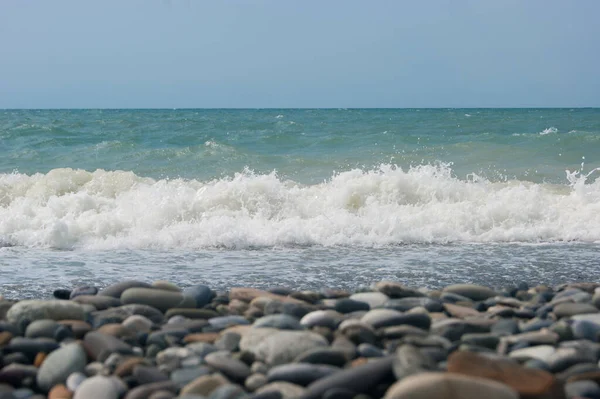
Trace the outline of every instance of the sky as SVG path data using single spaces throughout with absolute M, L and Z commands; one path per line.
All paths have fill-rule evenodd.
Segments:
M 600 107 L 600 0 L 431 0 L 415 1 L 393 0 L 225 0 L 221 1 L 185 0 L 0 0 L 0 108 L 192 108 L 447 107 Z

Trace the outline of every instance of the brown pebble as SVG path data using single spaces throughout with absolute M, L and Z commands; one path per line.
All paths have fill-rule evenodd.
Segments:
M 4 346 L 8 344 L 11 340 L 13 337 L 13 336 L 10 332 L 6 331 L 4 331 L 0 333 L 0 346 Z
M 58 384 L 60 385 L 55 385 L 50 391 L 48 395 L 48 399 L 70 399 L 74 396 L 72 392 L 68 390 L 66 386 L 62 384 Z
M 36 356 L 34 362 L 34 366 L 38 368 L 40 367 L 46 358 L 47 356 L 47 354 L 42 352 L 38 352 Z
M 141 357 L 129 357 L 120 363 L 115 370 L 113 374 L 118 377 L 122 378 L 128 376 L 132 374 L 134 368 L 138 365 L 145 363 L 145 359 Z
M 509 386 L 519 393 L 521 397 L 540 399 L 564 399 L 564 389 L 561 383 L 549 372 L 542 370 L 530 368 L 526 368 L 509 360 L 497 359 L 491 359 L 475 353 L 463 351 L 458 351 L 451 354 L 448 359 L 448 372 L 457 373 L 474 377 L 484 378 L 503 383 Z
M 184 341 L 186 344 L 189 343 L 201 342 L 213 344 L 220 336 L 220 334 L 215 332 L 211 332 L 209 333 L 202 333 L 190 334 L 186 336 L 185 335 Z
M 470 307 L 462 306 L 446 303 L 443 304 L 445 310 L 452 316 L 457 318 L 464 319 L 468 317 L 475 316 L 475 317 L 480 315 L 480 312 Z
M 368 363 L 368 359 L 364 357 L 360 357 L 355 359 L 351 362 L 351 367 L 357 367 L 365 364 Z
M 106 324 L 100 327 L 97 331 L 105 334 L 113 336 L 119 338 L 136 338 L 136 333 L 130 329 L 126 327 L 121 324 L 115 323 L 109 323 L 111 324 Z
M 60 324 L 69 327 L 73 332 L 77 339 L 81 339 L 87 332 L 91 331 L 92 327 L 89 323 L 79 320 L 62 320 L 57 322 Z

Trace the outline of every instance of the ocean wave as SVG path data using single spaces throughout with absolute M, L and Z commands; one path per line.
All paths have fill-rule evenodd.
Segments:
M 384 165 L 372 170 L 355 169 L 336 174 L 320 184 L 306 185 L 280 178 L 276 173 L 258 174 L 245 170 L 230 177 L 204 181 L 189 179 L 156 180 L 125 171 L 55 169 L 45 174 L 0 174 L 0 241 L 6 245 L 63 249 L 208 248 L 243 248 L 317 245 L 375 247 L 408 243 L 497 242 L 542 242 L 565 241 L 600 242 L 600 178 L 594 181 L 595 173 L 568 172 L 565 185 L 539 184 L 521 181 L 491 182 L 474 174 L 463 180 L 456 177 L 448 164 L 420 165 L 406 170 L 392 165 Z

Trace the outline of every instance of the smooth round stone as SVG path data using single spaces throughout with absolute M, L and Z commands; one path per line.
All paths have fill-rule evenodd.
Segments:
M 142 333 L 146 332 L 146 333 L 150 332 L 154 323 L 149 319 L 141 315 L 132 315 L 125 319 L 122 323 L 123 326 L 128 328 L 137 333 Z
M 282 330 L 302 330 L 303 328 L 298 319 L 290 315 L 284 314 L 275 314 L 262 317 L 258 319 L 253 323 L 253 327 L 258 328 L 262 328 L 266 327 L 275 328 Z
M 579 339 L 586 339 L 595 342 L 597 342 L 600 336 L 600 325 L 588 321 L 582 320 L 575 320 L 571 326 L 574 338 Z
M 243 381 L 251 374 L 251 370 L 246 364 L 239 360 L 232 358 L 228 353 L 220 352 L 214 352 L 207 355 L 204 359 L 205 363 L 223 373 L 227 377 L 235 381 Z
M 25 337 L 30 338 L 39 338 L 43 337 L 48 338 L 53 338 L 56 330 L 60 326 L 55 320 L 47 319 L 42 319 L 31 322 L 27 327 L 25 333 Z
M 362 322 L 370 325 L 376 329 L 380 328 L 406 324 L 428 330 L 431 324 L 431 319 L 428 314 L 416 313 L 403 313 L 390 309 L 375 309 L 370 311 L 361 318 Z
M 183 294 L 192 297 L 196 301 L 197 307 L 201 307 L 205 306 L 210 303 L 210 302 L 213 297 L 213 293 L 209 287 L 205 285 L 195 285 L 184 289 Z
M 265 374 L 258 373 L 254 373 L 247 378 L 244 384 L 244 385 L 248 390 L 252 392 L 267 384 L 268 383 L 268 379 Z
M 529 359 L 536 359 L 547 363 L 551 356 L 556 352 L 556 347 L 549 345 L 539 345 L 535 346 L 519 349 L 509 352 L 509 357 L 519 361 L 525 361 Z
M 143 288 L 151 288 L 151 285 L 144 282 L 131 280 L 132 281 L 125 281 L 114 284 L 107 287 L 99 292 L 98 295 L 105 296 L 110 296 L 116 298 L 120 298 L 122 293 L 126 290 L 130 288 L 136 288 L 134 287 Z
M 329 365 L 340 367 L 344 366 L 348 360 L 343 351 L 337 349 L 326 347 L 319 347 L 310 349 L 298 355 L 294 360 L 295 363 L 307 363 Z
M 309 313 L 304 316 L 300 321 L 301 325 L 307 328 L 320 327 L 326 327 L 332 329 L 336 329 L 342 320 L 342 315 L 335 311 L 329 310 L 318 310 Z
M 122 304 L 120 299 L 107 296 L 91 295 L 79 295 L 72 300 L 73 301 L 82 305 L 86 305 L 93 306 L 95 310 L 104 310 L 109 308 L 121 306 Z
M 4 347 L 4 353 L 15 353 L 19 352 L 27 356 L 32 362 L 38 353 L 49 353 L 60 347 L 53 339 L 43 338 L 30 338 L 14 337 L 9 344 Z M 5 364 L 8 358 L 5 355 Z
M 292 362 L 297 356 L 312 348 L 328 346 L 328 341 L 320 335 L 311 332 L 299 331 L 277 331 L 276 333 L 266 334 L 269 338 L 259 342 L 255 347 L 245 347 L 244 341 L 249 334 L 245 334 L 240 344 L 241 349 L 250 351 L 255 355 L 258 360 L 262 360 L 271 365 L 278 365 Z M 255 329 L 259 331 L 264 329 Z
M 155 382 L 138 386 L 130 390 L 127 394 L 124 399 L 147 399 L 156 392 L 161 391 L 169 391 L 175 393 L 177 389 L 174 384 L 170 381 L 158 381 L 160 382 Z
M 470 304 L 473 302 L 470 298 L 457 294 L 449 292 L 444 292 L 440 295 L 439 299 L 444 303 L 448 303 L 455 304 L 457 303 Z
M 281 394 L 281 399 L 296 399 L 302 397 L 305 392 L 303 388 L 297 385 L 282 381 L 278 381 L 267 384 L 256 391 L 259 394 L 265 394 L 271 392 L 277 392 Z
M 137 381 L 140 385 L 169 380 L 169 377 L 165 373 L 161 372 L 158 368 L 149 366 L 142 365 L 138 365 L 134 367 L 132 375 Z
M 367 303 L 370 307 L 372 309 L 379 307 L 386 303 L 390 298 L 386 295 L 382 293 L 378 292 L 365 292 L 361 293 L 356 293 L 348 297 L 353 300 Z
M 452 373 L 423 373 L 416 375 L 410 376 L 395 383 L 388 389 L 385 395 L 384 399 L 435 399 L 439 398 L 450 399 L 477 399 L 482 398 L 482 393 L 486 399 L 519 399 L 518 393 L 509 387 L 505 385 L 495 381 L 487 379 L 470 377 Z
M 392 374 L 392 356 L 380 359 L 374 360 L 355 367 L 347 368 L 320 379 L 309 385 L 303 399 L 320 399 L 328 390 L 336 388 L 344 388 L 359 393 L 368 393 L 383 381 L 390 378 Z
M 215 317 L 208 320 L 210 326 L 217 330 L 222 330 L 226 328 L 238 325 L 248 325 L 251 323 L 247 319 L 242 316 L 232 315 L 228 316 Z
M 83 344 L 87 352 L 91 357 L 94 360 L 104 361 L 111 353 L 129 354 L 133 354 L 131 346 L 119 339 L 113 336 L 94 331 L 89 333 L 84 337 Z
M 69 299 L 73 299 L 78 296 L 83 295 L 95 295 L 99 292 L 97 287 L 89 286 L 79 286 L 81 287 L 77 287 L 71 291 Z
M 495 291 L 487 287 L 471 284 L 454 284 L 456 285 L 451 285 L 444 288 L 442 292 L 457 294 L 468 298 L 474 301 L 482 301 L 497 295 Z
M 72 392 L 76 392 L 75 391 L 78 387 L 87 377 L 86 375 L 81 372 L 74 372 L 67 377 L 65 385 L 66 385 L 68 389 Z
M 156 280 L 158 281 L 154 281 L 151 285 L 152 287 L 157 289 L 176 292 L 181 292 L 181 289 L 175 284 L 171 282 L 163 280 Z
M 305 363 L 294 363 L 276 366 L 270 369 L 267 376 L 269 382 L 278 381 L 285 381 L 302 386 L 306 386 L 317 380 L 330 375 L 341 370 L 338 367 Z
M 568 398 L 574 398 L 576 397 L 592 399 L 600 399 L 600 386 L 596 382 L 588 380 L 583 380 L 579 381 L 571 382 L 565 384 L 565 392 Z
M 120 299 L 125 304 L 140 304 L 150 306 L 164 312 L 172 308 L 195 308 L 196 306 L 195 300 L 190 297 L 185 297 L 182 293 L 152 288 L 129 288 L 123 292 Z
M 211 344 L 203 342 L 197 342 L 195 343 L 187 344 L 186 349 L 191 351 L 194 354 L 203 357 L 210 353 L 218 351 L 219 349 L 215 346 Z
M 500 338 L 498 336 L 488 333 L 473 333 L 469 334 L 464 334 L 461 338 L 461 343 L 469 345 L 474 345 L 483 347 L 495 350 L 500 342 Z
M 87 357 L 84 350 L 79 343 L 73 343 L 64 346 L 50 353 L 46 358 L 42 364 L 37 375 L 37 384 L 42 390 L 47 391 L 53 386 L 60 383 L 64 383 L 70 374 L 83 371 L 87 363 Z
M 443 307 L 442 302 L 438 300 L 426 297 L 405 297 L 407 298 L 391 299 L 383 304 L 383 308 L 396 310 L 398 311 L 405 312 L 417 307 L 421 307 L 425 308 L 429 312 L 443 312 Z
M 576 315 L 585 314 L 593 314 L 599 312 L 598 308 L 590 304 L 586 303 L 577 303 L 565 302 L 555 306 L 553 312 L 558 318 L 569 317 Z
M 229 383 L 229 381 L 219 374 L 208 375 L 202 376 L 192 381 L 186 385 L 181 389 L 180 394 L 197 394 L 205 396 L 208 396 L 218 387 Z
M 223 385 L 217 388 L 210 394 L 209 399 L 246 399 L 250 397 L 240 386 L 231 384 L 226 384 L 228 385 Z
M 357 311 L 367 311 L 371 309 L 368 303 L 347 298 L 343 298 L 335 301 L 334 310 L 340 313 L 344 314 L 351 313 Z
M 32 321 L 45 319 L 58 320 L 72 319 L 73 320 L 85 320 L 85 312 L 81 305 L 70 301 L 54 300 L 23 300 L 13 305 L 8 311 L 6 315 L 7 321 L 15 325 L 20 325 L 24 321 Z
M 265 304 L 264 311 L 265 314 L 276 314 L 281 313 L 290 315 L 300 319 L 310 312 L 312 309 L 306 305 L 302 304 L 295 303 L 281 302 L 276 300 L 272 300 Z
M 105 324 L 114 323 L 121 323 L 131 315 L 141 315 L 146 317 L 156 324 L 161 324 L 164 320 L 164 314 L 159 310 L 150 306 L 138 304 L 131 304 L 110 308 L 102 311 L 92 312 L 93 320 L 93 325 L 95 329 Z
M 363 343 L 357 346 L 357 352 L 360 357 L 370 358 L 375 357 L 380 357 L 384 356 L 384 354 L 382 350 L 371 344 L 367 343 Z
M 73 399 L 118 399 L 120 395 L 120 388 L 113 378 L 102 376 L 95 376 L 87 379 L 81 383 L 75 392 Z
M 211 374 L 213 370 L 205 366 L 195 366 L 197 367 L 183 368 L 175 369 L 170 375 L 170 379 L 174 382 L 177 387 L 181 388 L 199 377 Z

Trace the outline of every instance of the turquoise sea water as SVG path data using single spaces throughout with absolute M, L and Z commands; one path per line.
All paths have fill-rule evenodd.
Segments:
M 8 294 L 40 296 L 61 285 L 80 283 L 102 284 L 125 278 L 157 279 L 169 278 L 183 284 L 201 281 L 219 288 L 245 284 L 315 288 L 325 286 L 354 287 L 385 278 L 399 279 L 410 285 L 436 286 L 457 281 L 472 281 L 503 285 L 522 280 L 550 283 L 576 279 L 594 279 L 600 269 L 600 161 L 600 109 L 342 109 L 320 110 L 0 110 L 0 283 Z

